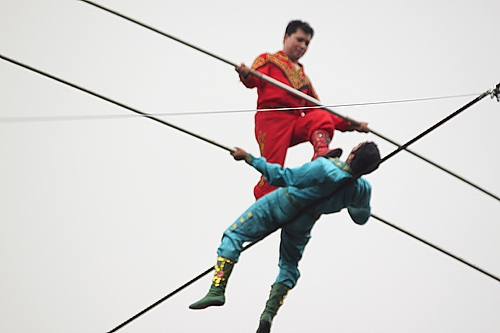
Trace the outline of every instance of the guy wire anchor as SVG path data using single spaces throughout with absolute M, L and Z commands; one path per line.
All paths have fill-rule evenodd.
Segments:
M 491 98 L 495 98 L 494 97 L 498 100 L 496 101 L 500 101 L 500 83 L 497 84 L 497 85 L 492 88 L 490 92 Z

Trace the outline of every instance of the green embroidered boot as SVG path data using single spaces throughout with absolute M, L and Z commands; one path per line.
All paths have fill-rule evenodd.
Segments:
M 279 308 L 283 303 L 290 288 L 282 284 L 273 284 L 271 288 L 269 299 L 267 300 L 265 308 L 261 316 L 257 333 L 269 333 L 271 325 L 273 319 L 276 315 Z
M 217 262 L 215 266 L 215 271 L 214 276 L 212 280 L 212 284 L 209 291 L 205 297 L 189 306 L 190 309 L 204 309 L 210 306 L 220 306 L 224 305 L 225 301 L 225 290 L 227 283 L 227 281 L 234 265 L 234 262 L 228 259 L 222 257 L 218 257 Z

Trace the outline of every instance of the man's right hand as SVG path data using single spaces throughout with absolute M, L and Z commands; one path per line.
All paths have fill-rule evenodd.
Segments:
M 247 79 L 250 73 L 250 68 L 248 67 L 243 63 L 239 64 L 241 65 L 235 67 L 235 69 L 243 79 Z

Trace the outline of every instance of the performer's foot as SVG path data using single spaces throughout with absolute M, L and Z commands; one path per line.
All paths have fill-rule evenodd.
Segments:
M 227 283 L 235 262 L 223 257 L 218 257 L 216 265 L 214 266 L 215 270 L 213 279 L 212 280 L 212 284 L 208 292 L 205 297 L 194 303 L 188 307 L 195 310 L 204 309 L 211 306 L 221 306 L 225 304 L 225 291 Z
M 319 157 L 325 156 L 330 150 L 329 149 L 329 144 L 331 141 L 330 135 L 329 135 L 328 131 L 322 129 L 318 129 L 318 130 L 313 131 L 312 135 L 311 133 L 310 141 L 313 146 L 314 150 L 314 152 L 313 156 L 311 160 L 312 161 Z
M 320 149 L 316 151 L 312 159 L 313 160 L 317 159 L 319 157 L 333 158 L 337 158 L 341 156 L 343 151 L 342 150 L 341 148 L 336 148 L 331 150 L 327 148 L 323 149 Z
M 272 318 L 261 318 L 260 323 L 259 321 L 259 326 L 256 333 L 269 333 L 270 331 L 271 324 L 272 320 Z
M 272 285 L 270 294 L 269 298 L 266 303 L 266 307 L 260 317 L 259 326 L 256 333 L 269 333 L 270 329 L 273 319 L 276 315 L 279 308 L 283 303 L 286 296 L 290 288 L 282 284 L 278 283 Z
M 205 297 L 198 301 L 190 305 L 189 308 L 195 310 L 204 309 L 211 306 L 221 306 L 225 304 L 224 288 L 215 286 L 211 286 L 211 287 L 208 293 Z
M 325 157 L 330 158 L 339 158 L 341 156 L 343 152 L 341 148 L 337 148 L 330 150 L 325 156 Z

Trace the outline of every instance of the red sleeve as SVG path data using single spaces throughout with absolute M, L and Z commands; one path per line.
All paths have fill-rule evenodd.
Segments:
M 335 125 L 335 129 L 340 131 L 342 132 L 351 131 L 354 129 L 350 128 L 351 124 L 350 122 L 343 119 L 336 115 L 332 114 L 331 115 L 332 119 Z

